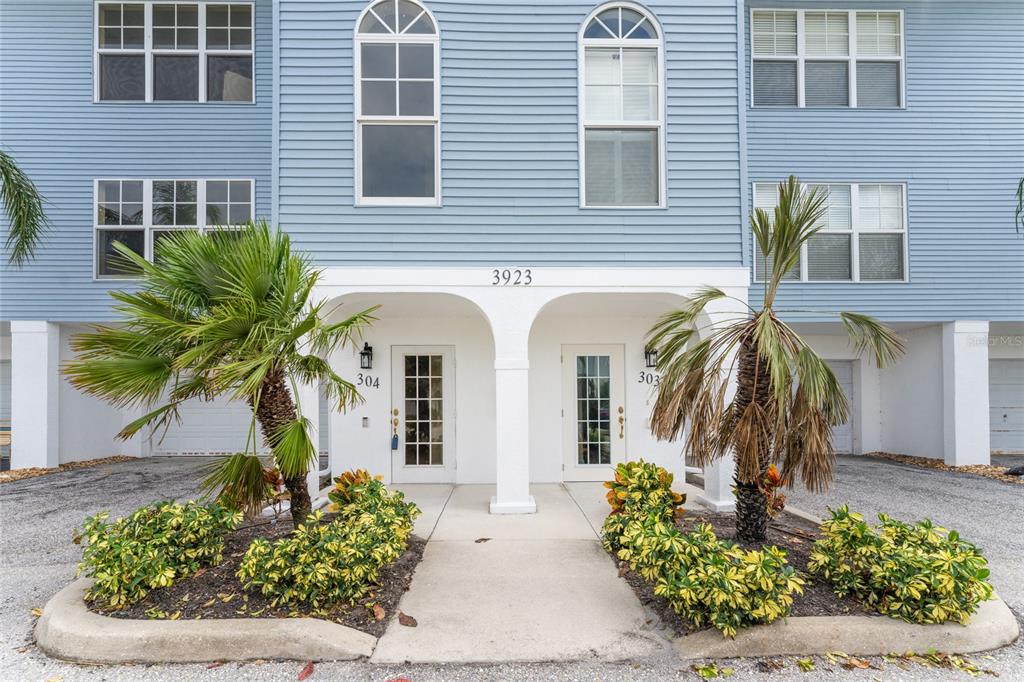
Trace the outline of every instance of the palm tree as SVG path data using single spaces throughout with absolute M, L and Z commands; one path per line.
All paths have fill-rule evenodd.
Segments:
M 166 428 L 182 402 L 194 398 L 210 400 L 220 395 L 247 402 L 253 414 L 245 449 L 257 453 L 256 423 L 291 494 L 292 521 L 297 525 L 311 512 L 305 475 L 317 452 L 310 435 L 310 422 L 301 416 L 296 381 L 323 385 L 329 399 L 341 409 L 362 400 L 353 385 L 334 372 L 325 359 L 333 350 L 351 344 L 372 319 L 373 307 L 337 323 L 325 323 L 324 303 L 309 300 L 319 275 L 306 257 L 292 252 L 288 236 L 261 223 L 235 231 L 198 232 L 185 230 L 159 242 L 154 265 L 121 244 L 115 246 L 125 261 L 142 274 L 137 291 L 111 291 L 121 320 L 118 324 L 97 326 L 72 338 L 77 357 L 63 368 L 75 387 L 121 407 L 144 406 L 149 412 L 124 428 L 118 436 L 128 439 L 145 427 Z
M 32 258 L 36 246 L 47 225 L 47 221 L 43 206 L 44 202 L 33 182 L 17 165 L 11 156 L 0 149 L 0 197 L 9 221 L 9 228 L 5 243 L 10 264 L 20 266 Z
M 760 208 L 751 214 L 751 228 L 767 265 L 762 306 L 698 332 L 695 327 L 708 304 L 728 296 L 716 288 L 703 288 L 686 306 L 663 316 L 649 332 L 649 343 L 659 350 L 657 366 L 662 376 L 650 422 L 655 437 L 673 441 L 689 425 L 685 448 L 696 465 L 707 466 L 731 451 L 735 454 L 736 538 L 753 543 L 766 541 L 768 514 L 765 486 L 770 465 L 777 464 L 790 486 L 798 475 L 810 491 L 823 491 L 832 480 L 834 459 L 830 427 L 847 421 L 847 400 L 831 368 L 778 316 L 773 303 L 786 274 L 799 267 L 801 247 L 821 229 L 820 221 L 826 210 L 826 196 L 817 190 L 803 190 L 794 176 L 780 185 L 779 202 L 772 216 Z M 870 317 L 855 313 L 837 313 L 858 353 L 871 352 L 880 367 L 903 353 L 903 341 L 891 330 Z M 727 389 L 734 373 L 737 386 L 730 400 Z

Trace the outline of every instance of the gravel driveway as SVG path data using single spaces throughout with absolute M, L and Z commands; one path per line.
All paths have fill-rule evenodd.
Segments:
M 295 680 L 303 664 L 295 662 L 229 664 L 210 669 L 203 665 L 134 666 L 77 666 L 48 659 L 31 645 L 32 608 L 43 606 L 48 598 L 73 578 L 80 551 L 69 539 L 84 516 L 108 508 L 116 517 L 158 498 L 194 496 L 203 460 L 154 458 L 66 472 L 0 485 L 0 680 L 73 682 L 79 680 L 129 681 L 156 680 L 192 681 Z M 820 499 L 794 490 L 789 499 L 795 507 L 822 514 L 827 506 L 849 501 L 851 507 L 868 515 L 882 509 L 902 519 L 930 516 L 936 522 L 953 527 L 984 548 L 991 561 L 995 586 L 1019 616 L 1024 612 L 1024 538 L 1021 533 L 1024 489 L 995 481 L 909 467 L 877 460 L 841 458 L 836 486 Z M 402 675 L 413 681 L 552 680 L 562 681 L 698 679 L 689 668 L 664 652 L 633 663 L 524 664 L 487 666 L 377 666 L 364 663 L 319 664 L 310 680 L 386 681 Z M 906 672 L 888 664 L 881 670 L 846 671 L 817 658 L 815 672 L 801 674 L 790 656 L 783 670 L 770 674 L 770 680 L 897 680 L 920 681 L 969 679 L 967 674 L 916 667 Z M 1024 645 L 1020 641 L 990 657 L 970 657 L 980 666 L 996 670 L 1004 680 L 1024 680 Z M 753 661 L 719 662 L 736 670 L 731 680 L 764 679 Z

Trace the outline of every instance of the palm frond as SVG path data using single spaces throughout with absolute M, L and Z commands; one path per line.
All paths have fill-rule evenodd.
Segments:
M 205 475 L 198 489 L 208 497 L 213 496 L 220 502 L 240 510 L 248 517 L 257 517 L 274 493 L 274 489 L 267 480 L 263 460 L 259 456 L 237 453 L 219 459 L 205 466 L 204 471 Z
M 9 220 L 8 232 L 5 242 L 5 248 L 8 252 L 8 261 L 10 265 L 20 266 L 32 259 L 38 244 L 49 225 L 44 208 L 44 200 L 33 182 L 18 166 L 12 157 L 0 149 L 0 199 Z
M 839 315 L 850 339 L 858 353 L 869 352 L 875 359 L 876 363 L 879 368 L 885 367 L 905 352 L 905 342 L 892 329 L 869 316 L 851 312 L 841 312 Z
M 283 424 L 271 435 L 270 442 L 271 448 L 274 454 L 275 464 L 285 478 L 303 474 L 308 470 L 309 465 L 316 462 L 317 458 L 316 449 L 310 437 L 311 422 L 303 416 Z

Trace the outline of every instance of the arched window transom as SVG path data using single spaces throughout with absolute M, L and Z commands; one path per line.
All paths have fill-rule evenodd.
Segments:
M 357 23 L 355 42 L 357 165 L 356 200 L 360 205 L 438 205 L 440 194 L 439 143 L 440 139 L 439 72 L 439 41 L 436 23 L 425 7 L 411 0 L 381 0 L 366 8 Z
M 664 126 L 663 103 L 663 47 L 657 21 L 637 4 L 621 3 L 599 8 L 584 22 L 580 37 L 580 88 L 582 207 L 656 207 L 664 204 L 663 151 Z

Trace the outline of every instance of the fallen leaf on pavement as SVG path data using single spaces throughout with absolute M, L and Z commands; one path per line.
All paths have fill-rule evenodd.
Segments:
M 621 578 L 625 577 L 629 571 L 629 566 L 626 562 L 620 565 L 618 572 L 618 577 Z
M 297 679 L 300 681 L 305 680 L 310 677 L 313 673 L 315 669 L 315 664 L 311 661 L 305 665 L 299 673 Z
M 419 624 L 415 618 L 400 611 L 399 614 L 399 623 L 404 626 L 411 627 L 415 627 Z
M 871 667 L 870 661 L 854 657 L 850 657 L 843 663 L 843 667 L 850 669 L 867 669 Z
M 222 666 L 226 663 L 222 661 L 218 662 L 215 662 L 208 665 L 207 664 L 207 669 L 212 669 L 217 668 Z
M 486 537 L 482 537 L 475 540 L 475 543 L 480 544 L 478 543 L 483 543 L 488 541 L 492 538 Z
M 373 613 L 376 620 L 380 621 L 384 619 L 386 615 L 386 612 L 380 604 L 374 604 L 373 609 Z
M 43 613 L 43 609 L 39 607 L 35 607 L 31 609 L 31 613 L 33 616 L 40 617 Z

